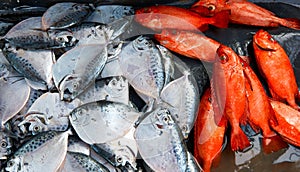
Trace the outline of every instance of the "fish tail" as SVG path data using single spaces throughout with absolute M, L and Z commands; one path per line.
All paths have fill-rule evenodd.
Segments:
M 251 146 L 250 142 L 249 142 L 248 138 L 245 134 L 241 129 L 239 126 L 235 126 L 237 127 L 233 127 L 231 133 L 231 149 L 234 151 L 242 151 Z
M 210 172 L 210 170 L 212 166 L 212 161 L 210 160 L 206 161 L 203 161 L 202 167 L 203 171 L 204 172 Z
M 262 140 L 262 146 L 264 153 L 269 154 L 273 152 L 276 152 L 284 148 L 288 147 L 288 144 L 285 142 L 283 140 L 280 136 L 275 134 L 274 136 L 270 137 L 264 137 Z
M 212 25 L 217 27 L 220 28 L 228 28 L 229 18 L 230 11 L 228 10 L 224 10 L 226 11 L 222 11 L 215 14 L 213 18 L 214 18 L 214 23 Z
M 281 20 L 280 19 L 280 24 L 283 26 L 294 29 L 299 30 L 300 30 L 300 20 L 295 18 L 285 18 Z

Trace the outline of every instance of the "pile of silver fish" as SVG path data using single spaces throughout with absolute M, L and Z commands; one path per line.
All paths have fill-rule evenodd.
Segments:
M 13 10 L 0 10 L 0 19 L 6 18 L 5 14 L 25 14 L 28 10 L 41 15 L 8 21 L 0 22 L 0 44 L 3 48 L 0 52 L 0 106 L 1 138 L 0 159 L 1 171 L 18 172 L 34 172 L 47 171 L 51 172 L 108 171 L 202 171 L 187 147 L 186 142 L 194 124 L 197 112 L 200 96 L 198 85 L 189 67 L 177 57 L 165 48 L 154 43 L 151 38 L 134 29 L 133 24 L 134 9 L 130 6 L 106 5 L 95 7 L 89 4 L 67 3 L 58 3 L 48 8 L 21 7 Z M 136 96 L 137 101 L 133 101 L 132 96 Z

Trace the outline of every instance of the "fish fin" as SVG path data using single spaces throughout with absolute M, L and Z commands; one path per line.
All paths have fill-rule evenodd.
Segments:
M 226 11 L 222 11 L 217 13 L 213 16 L 215 22 L 211 25 L 218 27 L 219 28 L 228 28 L 229 18 L 230 11 L 228 10 L 224 10 Z
M 284 141 L 283 140 L 280 136 L 275 134 L 274 136 L 270 137 L 264 137 L 262 140 L 262 144 L 263 152 L 267 154 L 269 154 L 273 152 L 276 152 L 284 148 L 288 147 L 288 144 Z
M 281 20 L 280 24 L 283 26 L 294 29 L 299 30 L 300 30 L 300 20 L 295 18 L 285 18 Z
M 250 141 L 249 141 L 247 136 L 245 134 L 241 129 L 239 126 L 234 126 L 236 127 L 232 127 L 230 142 L 231 142 L 231 147 L 232 151 L 242 151 L 251 146 Z

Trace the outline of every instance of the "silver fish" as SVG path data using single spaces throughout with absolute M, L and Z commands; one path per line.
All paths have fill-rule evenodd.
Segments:
M 81 172 L 85 171 L 90 172 L 109 172 L 109 170 L 104 166 L 92 158 L 84 154 L 76 152 L 67 152 L 66 159 L 63 165 L 61 172 Z
M 194 125 L 195 119 L 196 121 L 198 107 L 200 99 L 199 97 L 200 97 L 197 84 L 194 77 L 189 73 L 185 73 L 182 77 L 175 80 L 171 82 L 165 87 L 164 88 L 161 93 L 161 100 L 171 106 L 166 106 L 170 111 L 172 115 L 180 127 L 182 131 L 184 138 L 188 138 L 188 136 Z
M 187 164 L 188 160 L 187 149 L 184 143 L 182 134 L 180 129 L 176 122 L 173 118 L 168 110 L 164 108 L 158 108 L 153 111 L 137 126 L 136 131 L 134 136 L 138 146 L 139 153 L 143 159 L 152 170 L 157 171 L 171 171 L 175 172 L 179 171 L 181 172 L 187 170 Z
M 47 10 L 43 15 L 42 18 L 42 28 L 43 30 L 54 29 L 59 29 L 66 28 L 73 25 L 80 23 L 82 21 L 90 14 L 91 10 L 91 6 L 90 6 L 86 4 L 81 4 L 69 2 L 64 2 L 62 3 L 57 3 L 49 8 Z
M 158 45 L 157 46 L 159 50 L 162 55 L 162 58 L 164 66 L 165 77 L 164 86 L 165 86 L 170 82 L 172 77 L 174 77 L 174 72 L 175 68 L 174 64 L 175 65 L 173 61 L 173 58 L 175 58 L 173 54 L 166 48 L 162 46 Z
M 104 100 L 123 103 L 125 104 L 129 104 L 129 85 L 127 79 L 121 76 L 115 76 L 117 77 L 104 78 L 100 80 L 98 80 L 88 88 L 81 94 L 77 97 L 82 101 L 83 104 L 91 102 L 99 101 L 100 100 Z
M 41 30 L 41 17 L 33 17 L 28 19 L 27 19 L 19 23 L 9 30 L 7 34 L 2 38 L 9 42 L 11 46 L 14 46 L 19 48 L 28 49 L 40 49 L 59 48 L 63 47 L 72 46 L 76 43 L 76 39 L 74 39 L 68 31 L 63 31 L 65 32 L 60 31 L 57 33 L 59 31 L 51 31 L 48 33 L 44 31 Z
M 153 98 L 158 98 L 162 89 L 163 89 L 165 78 L 164 71 L 164 67 L 162 63 L 161 55 L 159 51 L 152 41 L 146 37 L 140 36 L 130 43 L 124 47 L 119 56 L 120 65 L 124 76 L 127 78 L 131 86 L 136 90 L 141 93 Z
M 52 130 L 57 131 L 66 131 L 69 125 L 69 120 L 68 116 L 70 112 L 81 104 L 80 100 L 75 99 L 71 102 L 65 102 L 60 100 L 59 93 L 45 93 L 36 100 L 29 109 L 23 121 L 17 125 L 25 130 L 25 126 L 29 125 L 27 130 L 34 135 L 41 132 L 46 131 Z M 22 132 L 27 132 L 26 130 Z
M 13 172 L 40 172 L 45 170 L 45 166 L 47 169 L 47 171 L 57 171 L 60 167 L 64 160 L 67 152 L 67 145 L 68 141 L 69 131 L 61 132 L 49 131 L 36 136 L 27 142 L 16 151 L 7 163 L 6 171 Z
M 137 145 L 135 140 L 134 139 L 133 135 L 135 130 L 133 127 L 130 132 L 127 133 L 124 137 L 108 142 L 100 144 L 96 144 L 92 145 L 92 147 L 98 154 L 103 156 L 109 162 L 116 167 L 121 166 L 129 168 L 132 170 L 137 170 L 136 165 L 136 159 L 138 151 Z
M 78 41 L 76 44 L 76 46 L 82 45 L 95 44 L 105 44 L 110 41 L 111 38 L 113 34 L 113 30 L 106 26 L 93 23 L 84 23 L 79 26 L 77 26 L 69 28 L 72 33 L 72 36 L 78 40 Z
M 54 63 L 55 58 L 54 53 L 50 50 L 28 50 L 18 49 L 11 47 L 6 47 L 2 50 L 6 58 L 14 68 L 26 78 L 35 82 L 38 82 L 44 85 L 45 88 L 50 88 L 52 84 L 52 67 Z
M 0 131 L 0 160 L 4 160 L 8 158 L 8 157 L 12 152 L 13 145 L 13 141 L 10 135 L 4 130 L 5 131 Z
M 93 13 L 86 19 L 84 20 L 87 22 L 93 22 L 105 24 L 108 24 L 112 22 L 122 18 L 126 16 L 133 15 L 134 15 L 134 11 L 133 7 L 129 6 L 113 5 L 103 5 L 96 7 Z
M 69 116 L 71 124 L 78 135 L 83 141 L 89 144 L 96 144 L 108 142 L 119 138 L 123 136 L 130 131 L 140 114 L 137 110 L 127 105 L 121 103 L 105 101 L 98 101 L 96 102 L 88 103 L 80 106 L 72 111 Z
M 5 80 L 0 80 L 0 117 L 1 123 L 0 125 L 3 126 L 7 121 L 15 116 L 25 105 L 29 98 L 30 91 L 30 87 L 27 84 L 24 79 L 21 79 L 17 77 L 10 77 Z
M 61 56 L 53 66 L 53 75 L 54 83 L 60 93 L 61 99 L 67 100 L 71 100 L 75 98 L 91 85 L 103 68 L 106 62 L 107 58 L 107 50 L 105 45 L 91 44 L 93 45 L 84 45 L 76 47 L 70 50 Z

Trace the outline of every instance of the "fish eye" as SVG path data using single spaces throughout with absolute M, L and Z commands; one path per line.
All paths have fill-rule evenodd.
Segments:
M 1 143 L 1 147 L 4 148 L 6 148 L 8 145 L 6 141 L 4 139 Z
M 163 121 L 166 123 L 168 123 L 170 119 L 168 118 L 170 117 L 167 116 L 163 117 Z
M 182 131 L 185 132 L 188 130 L 188 127 L 185 125 L 182 126 Z
M 216 8 L 216 6 L 212 4 L 209 4 L 207 8 L 208 8 L 209 11 L 214 11 Z
M 7 161 L 7 167 L 11 167 L 15 164 L 14 163 L 13 161 L 9 161 L 8 163 Z
M 64 42 L 64 38 L 63 37 L 59 37 L 56 39 L 60 42 Z
M 118 163 L 122 163 L 123 162 L 123 158 L 121 156 L 117 156 L 116 160 Z
M 41 126 L 37 126 L 37 125 L 33 127 L 33 131 L 35 132 L 39 132 L 41 128 L 39 127 Z
M 228 57 L 227 56 L 223 54 L 223 55 L 220 56 L 219 59 L 221 63 L 226 63 L 228 61 Z

